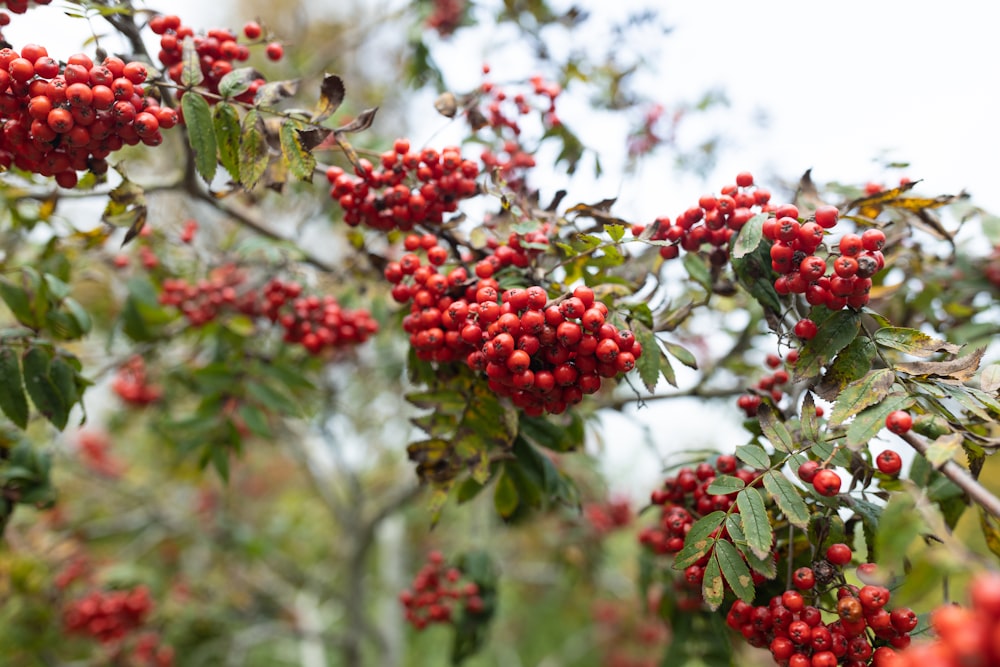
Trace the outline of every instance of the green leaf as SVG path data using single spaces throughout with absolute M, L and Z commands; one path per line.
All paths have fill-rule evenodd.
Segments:
M 205 182 L 210 184 L 215 174 L 218 162 L 217 157 L 218 150 L 216 137 L 214 129 L 211 110 L 207 102 L 202 96 L 195 93 L 190 92 L 181 97 L 181 103 L 185 124 L 190 145 L 194 153 L 195 166 L 199 174 Z
M 725 519 L 727 513 L 720 511 L 715 511 L 695 521 L 685 538 L 684 547 L 674 558 L 673 569 L 682 570 L 692 565 L 699 560 L 712 549 L 715 539 L 708 536 L 720 526 Z
M 860 328 L 860 313 L 847 309 L 833 313 L 820 324 L 814 338 L 806 342 L 800 352 L 799 358 L 795 366 L 795 374 L 797 378 L 812 378 L 819 374 L 823 366 L 828 364 L 834 357 L 838 353 L 854 340 Z
M 763 237 L 762 228 L 764 223 L 769 216 L 763 212 L 752 217 L 741 229 L 733 245 L 731 256 L 737 259 L 741 259 L 758 247 Z
M 767 469 L 770 465 L 770 460 L 768 455 L 764 448 L 754 443 L 742 445 L 737 447 L 734 454 L 742 461 L 752 468 L 757 469 Z
M 728 495 L 742 490 L 746 485 L 744 481 L 740 478 L 728 475 L 721 475 L 712 480 L 705 492 L 711 495 Z
M 720 565 L 714 552 L 705 568 L 702 590 L 703 598 L 707 606 L 714 611 L 718 609 L 723 602 L 725 589 Z
M 613 242 L 617 243 L 621 241 L 625 234 L 625 226 L 620 224 L 606 223 L 603 227 Z
M 742 526 L 741 520 L 738 513 L 731 513 L 726 519 L 726 525 L 727 531 L 733 543 L 753 570 L 772 580 L 777 574 L 776 558 L 769 553 L 765 558 L 760 558 L 750 550 Z
M 685 348 L 677 344 L 661 340 L 661 341 L 667 352 L 683 364 L 688 367 L 695 370 L 698 368 L 697 361 L 693 354 Z M 644 345 L 643 352 L 646 349 Z
M 749 487 L 737 494 L 737 506 L 740 512 L 744 533 L 747 539 L 748 546 L 754 554 L 763 559 L 771 553 L 772 533 L 763 497 L 757 488 Z
M 268 439 L 273 435 L 268 422 L 266 413 L 259 408 L 246 403 L 241 403 L 237 410 L 237 414 L 250 431 L 261 438 Z
M 840 424 L 864 409 L 884 399 L 891 389 L 896 377 L 894 372 L 890 369 L 876 369 L 869 372 L 862 378 L 850 384 L 843 389 L 834 406 L 830 418 L 830 423 L 834 425 Z
M 16 318 L 21 324 L 34 329 L 38 329 L 38 323 L 31 306 L 31 300 L 27 291 L 6 278 L 0 276 L 0 296 L 13 313 Z
M 315 157 L 305 148 L 298 134 L 299 130 L 297 124 L 290 121 L 286 121 L 281 124 L 279 135 L 283 154 L 293 176 L 303 181 L 311 182 L 316 163 Z
M 939 468 L 947 462 L 953 460 L 962 450 L 963 436 L 958 433 L 951 433 L 936 438 L 928 447 L 925 455 L 928 462 L 936 468 Z
M 219 161 L 236 183 L 240 181 L 239 165 L 240 161 L 240 121 L 238 113 L 234 106 L 225 102 L 218 102 L 213 111 L 214 129 L 218 143 Z
M 784 423 L 778 419 L 770 405 L 766 403 L 762 403 L 758 409 L 757 416 L 763 433 L 777 450 L 785 452 L 789 452 L 793 451 L 795 447 L 795 443 L 790 433 Z
M 818 395 L 828 400 L 835 400 L 841 390 L 850 383 L 860 378 L 871 369 L 871 363 L 877 352 L 877 348 L 873 341 L 866 336 L 858 336 L 838 354 L 823 376 L 823 380 L 816 390 Z
M 64 300 L 62 305 L 66 310 L 68 316 L 72 318 L 75 323 L 75 329 L 79 331 L 81 336 L 90 332 L 92 327 L 92 320 L 89 314 L 77 300 L 68 297 Z
M 911 355 L 926 358 L 938 352 L 945 352 L 954 354 L 959 352 L 960 346 L 956 345 L 934 338 L 914 329 L 899 327 L 884 327 L 874 332 L 874 340 L 878 345 L 895 349 Z
M 498 513 L 505 519 L 509 519 L 517 509 L 519 504 L 519 497 L 517 487 L 511 476 L 509 475 L 505 466 L 504 471 L 497 481 L 494 493 L 494 505 Z
M 39 347 L 32 347 L 22 356 L 23 376 L 24 382 L 27 392 L 38 411 L 60 430 L 67 426 L 69 406 L 65 404 L 62 396 L 50 377 L 51 354 Z
M 895 410 L 903 410 L 912 406 L 915 400 L 913 396 L 899 393 L 888 395 L 883 402 L 870 406 L 858 414 L 848 428 L 845 443 L 848 448 L 856 449 L 867 443 L 885 427 L 885 420 L 889 413 Z
M 775 273 L 771 267 L 770 250 L 771 243 L 760 243 L 755 250 L 741 257 L 733 257 L 732 262 L 733 269 L 740 283 L 761 306 L 767 312 L 776 314 L 782 311 L 782 301 L 773 286 Z
M 10 421 L 20 428 L 25 429 L 28 421 L 29 411 L 18 356 L 12 348 L 4 347 L 0 349 L 0 408 Z
M 181 85 L 186 88 L 190 88 L 199 85 L 205 79 L 201 67 L 201 60 L 194 43 L 193 37 L 187 35 L 182 42 L 182 58 Z
M 636 321 L 633 325 L 633 332 L 637 341 L 641 344 L 643 353 L 636 361 L 636 366 L 641 380 L 648 391 L 653 394 L 658 383 L 663 361 L 669 369 L 669 364 L 652 331 Z M 670 370 L 672 376 L 672 367 Z
M 59 356 L 55 356 L 51 361 L 49 371 L 49 376 L 53 385 L 61 397 L 62 402 L 68 412 L 80 399 L 77 381 L 77 373 L 66 360 Z
M 244 386 L 247 394 L 253 398 L 265 409 L 274 409 L 291 416 L 300 416 L 302 412 L 302 406 L 284 393 L 269 384 L 256 381 L 247 381 Z
M 913 497 L 907 493 L 893 493 L 881 514 L 875 538 L 875 551 L 878 555 L 878 562 L 892 570 L 897 569 L 902 572 L 904 559 L 910 546 L 920 533 L 928 530 L 921 514 L 917 511 Z
M 809 510 L 796 488 L 784 475 L 777 471 L 770 470 L 764 473 L 763 480 L 764 488 L 775 501 L 778 507 L 793 525 L 805 529 L 808 525 L 810 514 Z
M 752 603 L 755 593 L 755 589 L 749 567 L 733 544 L 725 540 L 719 540 L 716 545 L 714 556 L 718 561 L 725 580 L 736 595 L 745 602 Z
M 684 253 L 682 261 L 684 267 L 690 277 L 708 292 L 712 292 L 713 285 L 710 270 L 702 257 L 696 253 Z
M 251 67 L 242 67 L 230 71 L 219 80 L 218 86 L 219 94 L 228 99 L 229 98 L 237 97 L 250 89 L 252 83 L 262 75 Z
M 819 427 L 819 418 L 816 413 L 815 402 L 811 391 L 806 391 L 803 401 L 800 416 L 800 423 L 802 439 L 806 442 L 815 442 L 820 438 Z
M 264 122 L 259 112 L 255 109 L 250 109 L 244 117 L 242 124 L 242 131 L 240 143 L 239 182 L 247 190 L 251 190 L 256 186 L 266 171 L 269 160 L 269 149 L 266 137 Z

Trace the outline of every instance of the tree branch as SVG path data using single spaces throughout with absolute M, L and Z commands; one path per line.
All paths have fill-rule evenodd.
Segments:
M 970 499 L 996 518 L 1000 518 L 1000 499 L 983 486 L 964 468 L 950 459 L 937 469 L 965 492 Z M 925 458 L 928 450 L 928 443 L 924 438 L 912 432 L 908 432 L 900 436 Z

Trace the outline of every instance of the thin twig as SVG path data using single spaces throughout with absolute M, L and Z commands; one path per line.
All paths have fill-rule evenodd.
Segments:
M 1000 499 L 983 486 L 964 468 L 953 461 L 948 460 L 937 469 L 965 492 L 970 499 L 996 518 L 1000 518 Z M 926 457 L 928 449 L 928 442 L 922 437 L 913 433 L 905 433 L 900 436 L 918 452 Z

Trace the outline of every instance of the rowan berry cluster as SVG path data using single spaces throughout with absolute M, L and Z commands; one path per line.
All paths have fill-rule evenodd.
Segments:
M 0 50 L 0 120 L 3 130 L 0 140 L 0 166 L 18 168 L 47 177 L 54 176 L 61 187 L 70 188 L 76 185 L 79 171 L 89 170 L 100 175 L 107 170 L 106 157 L 126 145 L 158 145 L 164 140 L 160 131 L 174 126 L 178 119 L 176 112 L 146 94 L 142 84 L 147 78 L 147 66 L 138 62 L 125 62 L 112 56 L 96 64 L 86 54 L 75 54 L 64 64 L 50 58 L 44 46 L 26 45 L 20 52 L 7 48 Z
M 107 434 L 93 430 L 87 429 L 79 432 L 76 441 L 78 454 L 82 462 L 91 470 L 101 475 L 112 478 L 120 477 L 125 469 L 125 464 L 110 452 L 111 441 Z
M 623 498 L 617 498 L 599 503 L 588 503 L 583 506 L 583 516 L 591 527 L 599 534 L 603 535 L 628 525 L 631 521 L 633 516 L 631 506 L 628 500 Z
M 824 467 L 822 463 L 808 459 L 798 467 L 797 474 L 803 483 L 810 484 L 821 495 L 829 497 L 839 494 L 842 486 L 842 480 L 840 476 L 835 470 Z
M 160 50 L 156 56 L 166 69 L 169 79 L 181 84 L 183 68 L 183 45 L 185 38 L 191 36 L 204 80 L 201 84 L 212 93 L 219 94 L 218 84 L 224 76 L 234 70 L 234 63 L 246 62 L 251 54 L 248 45 L 238 42 L 239 36 L 231 30 L 219 28 L 210 30 L 204 35 L 196 35 L 192 27 L 182 24 L 180 17 L 173 15 L 156 15 L 150 19 L 149 26 L 152 32 L 160 36 Z M 267 81 L 258 77 L 250 84 L 250 88 L 235 98 L 239 101 L 251 103 L 257 92 Z M 257 40 L 261 35 L 261 27 L 252 22 L 244 26 L 244 34 L 248 39 Z M 273 51 L 279 58 L 273 58 L 272 49 L 269 45 L 268 58 L 280 59 L 281 51 Z M 209 96 L 209 104 L 215 100 Z
M 860 588 L 846 583 L 841 569 L 853 559 L 853 553 L 846 544 L 838 543 L 829 547 L 824 558 L 795 571 L 792 578 L 792 587 L 769 601 L 767 605 L 755 606 L 737 599 L 728 611 L 726 621 L 730 628 L 740 633 L 752 646 L 769 648 L 776 663 L 788 667 L 884 666 L 911 642 L 910 633 L 918 625 L 918 618 L 910 608 L 900 608 L 890 611 L 887 606 L 891 596 L 887 588 L 877 585 L 865 585 Z M 829 619 L 834 612 L 837 620 L 824 621 L 824 612 Z M 833 609 L 824 609 L 827 603 L 835 605 Z
M 398 230 L 409 231 L 416 225 L 441 224 L 445 214 L 455 212 L 459 201 L 476 195 L 478 191 L 476 180 L 480 170 L 473 161 L 463 158 L 458 147 L 445 148 L 439 153 L 436 149 L 411 150 L 410 142 L 405 139 L 396 139 L 392 150 L 382 153 L 378 168 L 366 159 L 360 159 L 354 174 L 347 174 L 342 168 L 334 166 L 327 169 L 326 176 L 331 185 L 330 196 L 344 209 L 344 221 L 351 226 L 365 225 L 380 231 Z
M 409 588 L 399 593 L 399 601 L 404 606 L 406 620 L 420 631 L 430 624 L 452 622 L 457 607 L 461 607 L 466 613 L 475 614 L 483 613 L 485 606 L 477 584 L 471 581 L 463 580 L 463 574 L 456 568 L 447 566 L 441 552 L 433 551 L 428 554 L 427 561 L 418 572 Z
M 147 377 L 144 359 L 138 355 L 134 355 L 122 364 L 118 369 L 111 386 L 113 391 L 125 402 L 136 406 L 144 406 L 157 401 L 162 397 L 162 391 L 154 385 L 150 384 Z
M 435 236 L 410 235 L 403 244 L 409 252 L 386 266 L 385 277 L 395 285 L 391 293 L 398 303 L 411 303 L 411 311 L 402 322 L 419 359 L 441 362 L 464 360 L 470 369 L 485 374 L 492 392 L 509 398 L 528 415 L 557 414 L 600 389 L 603 380 L 632 370 L 643 349 L 629 330 L 616 327 L 607 320 L 608 310 L 589 287 L 582 286 L 550 302 L 546 290 L 538 285 L 501 291 L 492 273 L 506 265 L 529 264 L 531 255 L 541 249 L 525 247 L 515 235 L 508 246 L 498 245 L 491 256 L 477 263 L 475 270 L 480 280 L 471 283 L 463 266 L 451 270 L 446 277 L 436 269 L 447 260 L 447 251 L 437 244 Z M 428 264 L 424 266 L 415 251 L 422 248 L 427 252 Z
M 992 573 L 975 577 L 970 586 L 971 609 L 949 604 L 936 609 L 930 616 L 930 626 L 937 636 L 933 641 L 916 643 L 884 663 L 884 667 L 985 667 L 1000 664 L 1000 575 Z
M 192 326 L 203 326 L 226 312 L 237 312 L 253 317 L 264 317 L 284 328 L 283 341 L 301 344 L 310 354 L 319 355 L 328 350 L 343 348 L 364 342 L 378 330 L 378 324 L 365 309 L 350 310 L 342 308 L 333 296 L 304 295 L 301 283 L 272 279 L 259 291 L 251 288 L 241 289 L 246 281 L 246 275 L 234 265 L 226 265 L 213 271 L 208 279 L 192 284 L 181 278 L 164 279 L 160 302 L 180 309 Z
M 135 667 L 173 667 L 175 652 L 173 647 L 162 643 L 159 635 L 154 632 L 145 632 L 138 636 L 132 649 L 131 660 L 128 664 Z
M 790 381 L 790 375 L 787 368 L 793 368 L 798 358 L 798 350 L 790 350 L 784 359 L 775 354 L 769 354 L 766 358 L 766 365 L 772 372 L 761 377 L 756 383 L 751 391 L 738 397 L 736 406 L 742 409 L 748 418 L 755 418 L 763 396 L 768 397 L 777 405 L 785 396 L 782 387 Z M 817 408 L 818 415 L 822 415 L 822 408 Z
M 425 24 L 428 28 L 436 31 L 441 37 L 448 37 L 456 31 L 461 24 L 463 12 L 467 4 L 467 0 L 433 0 L 433 10 L 426 19 Z
M 881 250 L 886 240 L 884 232 L 875 228 L 869 229 L 860 235 L 849 233 L 842 236 L 838 246 L 838 254 L 830 256 L 833 267 L 832 272 L 828 271 L 827 260 L 815 254 L 823 241 L 825 231 L 835 227 L 840 214 L 834 206 L 821 206 L 816 209 L 812 220 L 800 223 L 798 209 L 791 205 L 782 205 L 775 210 L 775 216 L 764 222 L 763 235 L 773 242 L 770 251 L 772 269 L 781 274 L 773 283 L 778 294 L 802 294 L 810 305 L 821 305 L 831 310 L 840 310 L 847 306 L 861 308 L 867 304 L 872 283 L 871 277 L 886 265 Z M 796 334 L 803 338 L 811 338 L 811 335 Z
M 752 174 L 744 172 L 737 175 L 736 184 L 724 186 L 719 195 L 705 195 L 700 198 L 697 206 L 691 207 L 678 216 L 673 222 L 667 217 L 657 218 L 650 240 L 672 242 L 659 248 L 659 255 L 667 260 L 678 257 L 682 248 L 687 252 L 699 252 L 705 242 L 714 247 L 709 257 L 713 265 L 720 266 L 729 261 L 729 241 L 757 213 L 766 213 L 776 210 L 770 202 L 771 194 L 766 190 L 755 187 Z M 641 234 L 644 228 L 636 225 L 632 234 Z
M 526 172 L 537 164 L 533 152 L 523 147 L 521 119 L 538 110 L 541 114 L 543 124 L 551 128 L 560 124 L 556 111 L 556 101 L 561 93 L 560 85 L 536 75 L 530 78 L 530 92 L 512 92 L 488 80 L 481 84 L 480 91 L 484 97 L 483 105 L 470 108 L 467 112 L 467 118 L 475 131 L 489 127 L 499 140 L 499 149 L 485 148 L 480 157 L 486 171 L 496 171 L 510 189 L 517 190 L 523 189 Z M 542 105 L 540 109 L 532 102 L 539 99 Z M 491 69 L 485 65 L 482 72 L 487 75 Z
M 718 457 L 714 465 L 707 462 L 700 463 L 695 468 L 683 467 L 651 493 L 651 504 L 661 506 L 660 518 L 657 526 L 644 528 L 639 535 L 639 542 L 658 554 L 675 554 L 684 547 L 685 538 L 692 524 L 700 518 L 714 511 L 729 511 L 735 502 L 736 492 L 720 496 L 711 494 L 706 491 L 718 475 L 729 475 L 739 478 L 749 486 L 757 477 L 757 473 L 751 469 L 739 467 L 736 456 L 726 454 Z M 688 583 L 701 587 L 704 571 L 704 564 L 690 566 L 684 575 Z
M 74 634 L 88 635 L 103 643 L 108 643 L 120 640 L 133 630 L 143 625 L 152 608 L 152 602 L 148 589 L 141 585 L 128 590 L 95 590 L 83 597 L 67 602 L 63 611 L 63 623 L 67 631 Z

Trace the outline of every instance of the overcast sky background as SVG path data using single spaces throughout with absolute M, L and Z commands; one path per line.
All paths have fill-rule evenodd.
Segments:
M 924 180 L 920 191 L 933 195 L 967 189 L 979 205 L 1000 212 L 1000 132 L 997 77 L 1000 60 L 1000 4 L 978 0 L 955 0 L 946 4 L 924 0 L 843 1 L 830 3 L 779 0 L 757 3 L 735 1 L 652 3 L 636 0 L 575 2 L 595 16 L 572 42 L 552 45 L 554 49 L 578 47 L 582 43 L 607 44 L 606 26 L 629 11 L 654 4 L 673 30 L 668 36 L 647 35 L 648 43 L 629 44 L 649 52 L 652 68 L 642 81 L 649 94 L 670 109 L 682 101 L 694 101 L 710 88 L 724 91 L 732 106 L 692 120 L 680 130 L 682 144 L 721 126 L 731 141 L 722 147 L 718 167 L 706 181 L 673 171 L 668 155 L 649 161 L 638 175 L 595 182 L 581 172 L 570 191 L 585 202 L 618 195 L 619 213 L 640 221 L 682 212 L 702 194 L 732 180 L 737 171 L 750 170 L 765 184 L 777 189 L 776 178 L 792 181 L 810 167 L 817 181 L 863 182 L 896 179 L 901 175 Z M 610 416 L 606 423 L 615 440 L 639 438 L 638 423 L 650 425 L 660 454 L 684 446 L 712 445 L 729 449 L 746 440 L 733 406 L 690 401 L 667 410 L 649 409 L 628 417 Z M 458 90 L 478 84 L 480 63 L 490 61 L 499 80 L 529 77 L 530 57 L 503 49 L 501 36 L 488 30 L 461 34 L 446 47 L 444 62 Z M 79 50 L 87 34 L 84 22 L 55 21 L 44 9 L 18 18 L 4 33 L 16 48 L 29 41 L 44 41 L 52 54 L 63 58 Z M 644 454 L 642 448 L 616 446 L 611 442 L 605 458 L 612 475 L 626 481 L 620 488 L 649 489 L 658 476 L 659 459 Z M 147 6 L 171 11 L 199 29 L 242 23 L 234 1 L 168 0 Z M 617 140 L 599 149 L 609 174 L 624 157 L 621 135 L 597 126 L 585 100 L 567 99 L 560 112 L 564 122 L 595 146 L 603 133 Z M 432 116 L 413 138 L 445 141 L 450 137 L 441 120 Z M 309 2 L 307 10 L 317 16 L 341 5 L 335 0 Z M 879 166 L 889 160 L 911 162 L 907 171 L 888 174 Z M 765 127 L 752 122 L 762 116 L 769 120 Z M 69 22 L 69 31 L 52 34 Z

